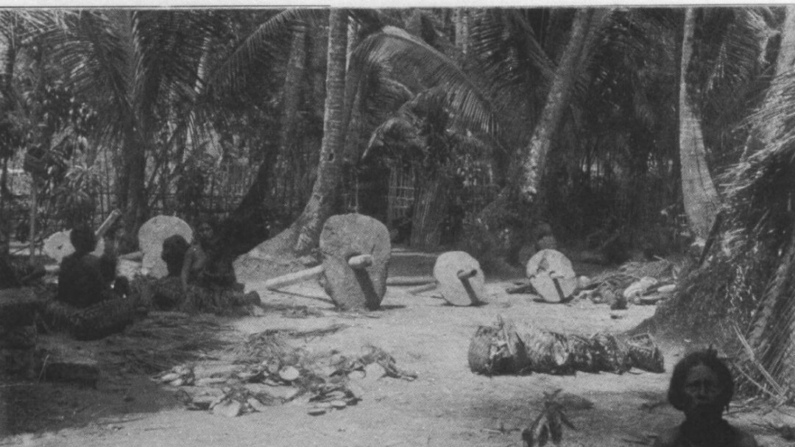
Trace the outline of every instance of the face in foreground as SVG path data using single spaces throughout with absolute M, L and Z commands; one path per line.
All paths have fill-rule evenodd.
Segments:
M 723 391 L 723 385 L 721 384 L 717 375 L 712 369 L 702 364 L 698 364 L 689 370 L 684 384 L 684 392 L 686 399 L 684 412 L 687 416 L 698 416 L 717 413 L 718 416 L 723 412 L 718 401 L 720 396 Z

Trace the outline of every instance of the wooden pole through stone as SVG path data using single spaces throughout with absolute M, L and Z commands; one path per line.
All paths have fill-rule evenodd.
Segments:
M 270 290 L 275 290 L 325 275 L 324 287 L 326 292 L 340 309 L 363 309 L 374 310 L 379 307 L 386 290 L 387 267 L 391 251 L 388 231 L 383 224 L 372 218 L 357 214 L 348 214 L 339 216 L 333 216 L 327 220 L 321 233 L 320 247 L 323 258 L 323 264 L 312 268 L 270 279 L 264 285 Z
M 485 278 L 477 260 L 467 253 L 462 251 L 450 251 L 438 256 L 433 270 L 434 276 L 438 282 L 442 296 L 449 304 L 456 306 L 473 306 L 483 304 Z
M 324 267 L 321 265 L 308 269 L 270 279 L 265 283 L 265 287 L 270 290 L 276 290 L 306 281 L 318 278 L 324 273 Z
M 388 230 L 382 223 L 368 216 L 353 214 L 331 216 L 324 225 L 319 244 L 325 270 L 325 290 L 339 308 L 345 310 L 361 309 L 374 310 L 378 309 L 385 294 L 388 264 L 391 253 L 391 244 Z

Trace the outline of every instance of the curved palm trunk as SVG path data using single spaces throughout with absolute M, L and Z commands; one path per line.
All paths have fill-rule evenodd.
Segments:
M 701 125 L 693 110 L 687 91 L 686 78 L 687 68 L 692 56 L 695 21 L 693 8 L 688 8 L 685 13 L 684 33 L 683 37 L 679 89 L 679 102 L 680 130 L 679 134 L 682 187 L 684 206 L 691 230 L 697 237 L 706 238 L 712 226 L 720 206 L 720 201 L 708 169 Z
M 535 202 L 538 193 L 552 141 L 559 126 L 564 112 L 568 106 L 571 95 L 578 73 L 577 69 L 580 62 L 583 58 L 583 52 L 589 39 L 589 33 L 596 31 L 595 23 L 603 17 L 594 9 L 588 8 L 578 10 L 573 23 L 570 37 L 557 69 L 540 119 L 535 128 L 529 144 L 524 150 L 521 157 L 519 192 L 523 200 L 529 203 Z
M 341 179 L 341 165 L 345 131 L 343 122 L 345 95 L 347 33 L 347 11 L 333 8 L 329 14 L 329 33 L 324 130 L 317 176 L 310 198 L 302 213 L 293 225 L 299 234 L 294 248 L 295 253 L 302 254 L 317 246 L 322 226 L 333 211 L 333 205 L 338 193 L 337 189 Z
M 772 86 L 776 84 L 781 78 L 780 76 L 792 69 L 795 62 L 795 6 L 787 6 L 785 10 L 785 20 L 782 29 L 782 35 L 780 47 L 776 62 L 776 76 L 773 80 L 764 101 L 762 108 L 763 109 L 779 99 L 773 92 Z M 769 137 L 765 129 L 755 128 L 750 130 L 740 161 L 744 161 L 749 157 L 764 147 Z
M 258 169 L 255 179 L 238 206 L 222 224 L 220 232 L 221 245 L 230 258 L 244 254 L 268 238 L 269 234 L 268 223 L 270 212 L 267 205 L 274 185 L 272 177 L 274 165 L 279 166 L 285 164 L 290 152 L 297 150 L 294 143 L 297 138 L 295 132 L 301 96 L 301 82 L 306 70 L 307 48 L 307 27 L 303 24 L 294 29 L 288 68 L 285 78 L 283 96 L 283 110 L 278 150 L 272 147 L 265 148 L 266 154 Z

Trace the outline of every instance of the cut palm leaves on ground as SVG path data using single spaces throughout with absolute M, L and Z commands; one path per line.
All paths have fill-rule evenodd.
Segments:
M 496 326 L 480 326 L 471 340 L 469 350 L 469 365 L 473 372 L 486 375 L 539 373 L 556 374 L 571 374 L 576 371 L 591 372 L 605 371 L 621 374 L 634 367 L 652 372 L 664 372 L 664 360 L 661 352 L 651 337 L 647 334 L 626 338 L 620 338 L 612 334 L 600 333 L 589 336 L 574 334 L 562 334 L 543 330 L 528 324 L 518 326 L 499 317 Z

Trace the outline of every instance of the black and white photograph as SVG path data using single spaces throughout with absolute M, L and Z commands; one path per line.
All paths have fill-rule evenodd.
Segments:
M 444 2 L 436 4 L 158 2 L 154 1 L 0 4 L 0 446 L 83 447 L 314 447 L 785 447 L 795 440 L 795 5 L 731 3 Z

